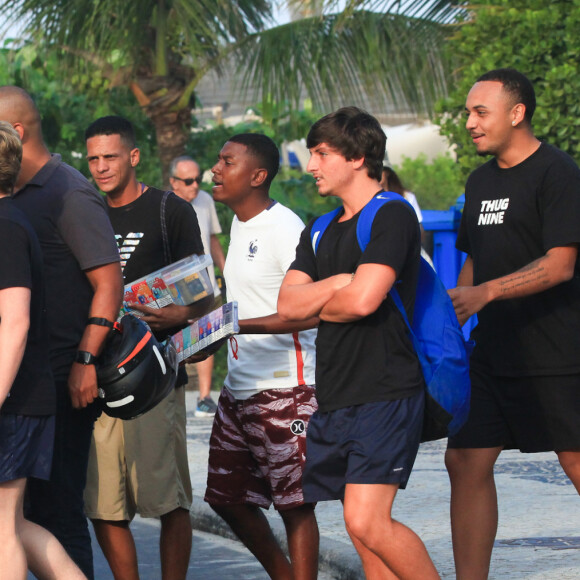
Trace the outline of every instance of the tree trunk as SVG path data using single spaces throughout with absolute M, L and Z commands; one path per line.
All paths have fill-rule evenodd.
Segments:
M 176 112 L 170 111 L 157 113 L 152 119 L 156 132 L 156 138 L 158 149 L 158 154 L 161 162 L 163 183 L 165 187 L 169 188 L 169 165 L 174 158 L 179 156 L 184 155 L 191 125 L 191 113 L 189 107 Z
M 195 75 L 191 69 L 180 70 L 181 74 L 176 74 L 177 71 L 172 71 L 172 75 L 164 77 L 141 77 L 131 85 L 131 89 L 145 113 L 151 120 L 155 128 L 158 151 L 162 169 L 163 185 L 169 188 L 169 165 L 174 158 L 184 154 L 191 127 L 191 110 L 189 106 L 183 107 L 178 105 L 190 80 Z

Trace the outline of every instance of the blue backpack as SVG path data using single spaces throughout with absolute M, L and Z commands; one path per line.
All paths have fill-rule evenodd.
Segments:
M 421 441 L 429 441 L 455 435 L 468 417 L 470 398 L 469 357 L 473 348 L 473 342 L 465 339 L 446 289 L 431 266 L 421 257 L 413 321 L 411 326 L 397 290 L 393 286 L 388 293 L 405 320 L 422 369 L 426 385 L 425 414 Z M 372 223 L 379 208 L 388 201 L 402 201 L 410 205 L 402 196 L 393 192 L 379 192 L 361 211 L 357 225 L 357 239 L 362 252 L 370 240 Z M 317 218 L 312 226 L 311 239 L 315 254 L 325 230 L 342 208 L 335 210 Z

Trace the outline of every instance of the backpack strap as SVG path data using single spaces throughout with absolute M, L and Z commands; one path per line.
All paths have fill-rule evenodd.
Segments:
M 168 237 L 166 215 L 166 204 L 170 191 L 165 191 L 162 198 L 160 210 L 161 228 L 164 255 L 165 265 L 168 265 L 172 263 L 171 256 L 171 251 Z
M 342 209 L 342 206 L 332 211 L 322 215 L 315 220 L 311 229 L 311 237 L 312 247 L 315 255 L 321 238 L 328 226 L 332 221 L 339 213 Z
M 357 225 L 357 239 L 362 252 L 364 251 L 370 240 L 372 224 L 377 211 L 388 201 L 403 201 L 412 208 L 411 204 L 402 196 L 394 192 L 389 192 L 381 191 L 367 203 L 361 211 Z M 332 221 L 340 212 L 343 207 L 339 207 L 332 211 L 322 215 L 315 220 L 311 230 L 311 239 L 313 251 L 316 255 L 319 243 L 328 226 Z
M 372 225 L 377 212 L 386 203 L 392 201 L 401 201 L 405 203 L 414 210 L 411 205 L 404 197 L 397 193 L 390 191 L 382 191 L 372 198 L 364 207 L 361 211 L 357 224 L 357 238 L 361 252 L 365 250 L 370 240 L 371 236 Z M 394 284 L 389 292 L 394 304 L 400 312 L 407 326 L 416 352 L 420 358 L 422 355 L 422 349 L 419 342 L 414 333 L 401 299 Z
M 368 202 L 361 211 L 357 224 L 357 239 L 362 252 L 365 250 L 370 240 L 373 221 L 378 210 L 386 203 L 390 201 L 401 201 L 412 207 L 410 203 L 402 196 L 394 192 L 388 191 L 381 191 Z

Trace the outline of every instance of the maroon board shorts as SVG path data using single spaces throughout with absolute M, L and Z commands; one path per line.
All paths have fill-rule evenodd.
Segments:
M 302 481 L 306 447 L 306 430 L 310 417 L 317 408 L 314 386 L 298 386 L 293 388 L 265 390 L 245 400 L 236 400 L 225 386 L 221 393 L 211 435 L 207 485 L 205 501 L 214 505 L 230 505 L 249 504 L 269 509 L 272 502 L 277 510 L 290 509 L 304 504 Z

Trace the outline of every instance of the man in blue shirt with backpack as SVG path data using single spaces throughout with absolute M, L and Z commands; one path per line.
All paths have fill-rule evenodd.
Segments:
M 357 223 L 362 209 L 381 191 L 380 181 L 386 138 L 376 118 L 354 107 L 346 107 L 324 117 L 313 125 L 306 141 L 312 156 L 307 169 L 315 177 L 320 196 L 337 196 L 344 205 L 321 234 L 312 236 L 313 222 L 304 230 L 297 251 L 297 255 L 286 276 L 279 295 L 278 312 L 284 320 L 303 320 L 317 315 L 321 320 L 318 334 L 316 379 L 319 410 L 312 417 L 308 431 L 307 461 L 304 476 L 304 492 L 306 501 L 343 500 L 346 528 L 361 559 L 367 577 L 390 574 L 400 578 L 439 578 L 422 541 L 410 529 L 390 517 L 397 490 L 405 487 L 417 452 L 423 423 L 424 379 L 404 318 L 389 294 L 395 283 L 408 318 L 412 321 L 420 258 L 420 237 L 419 226 L 413 209 L 403 201 L 392 201 L 379 208 L 372 222 L 370 239 L 363 252 L 357 240 Z

